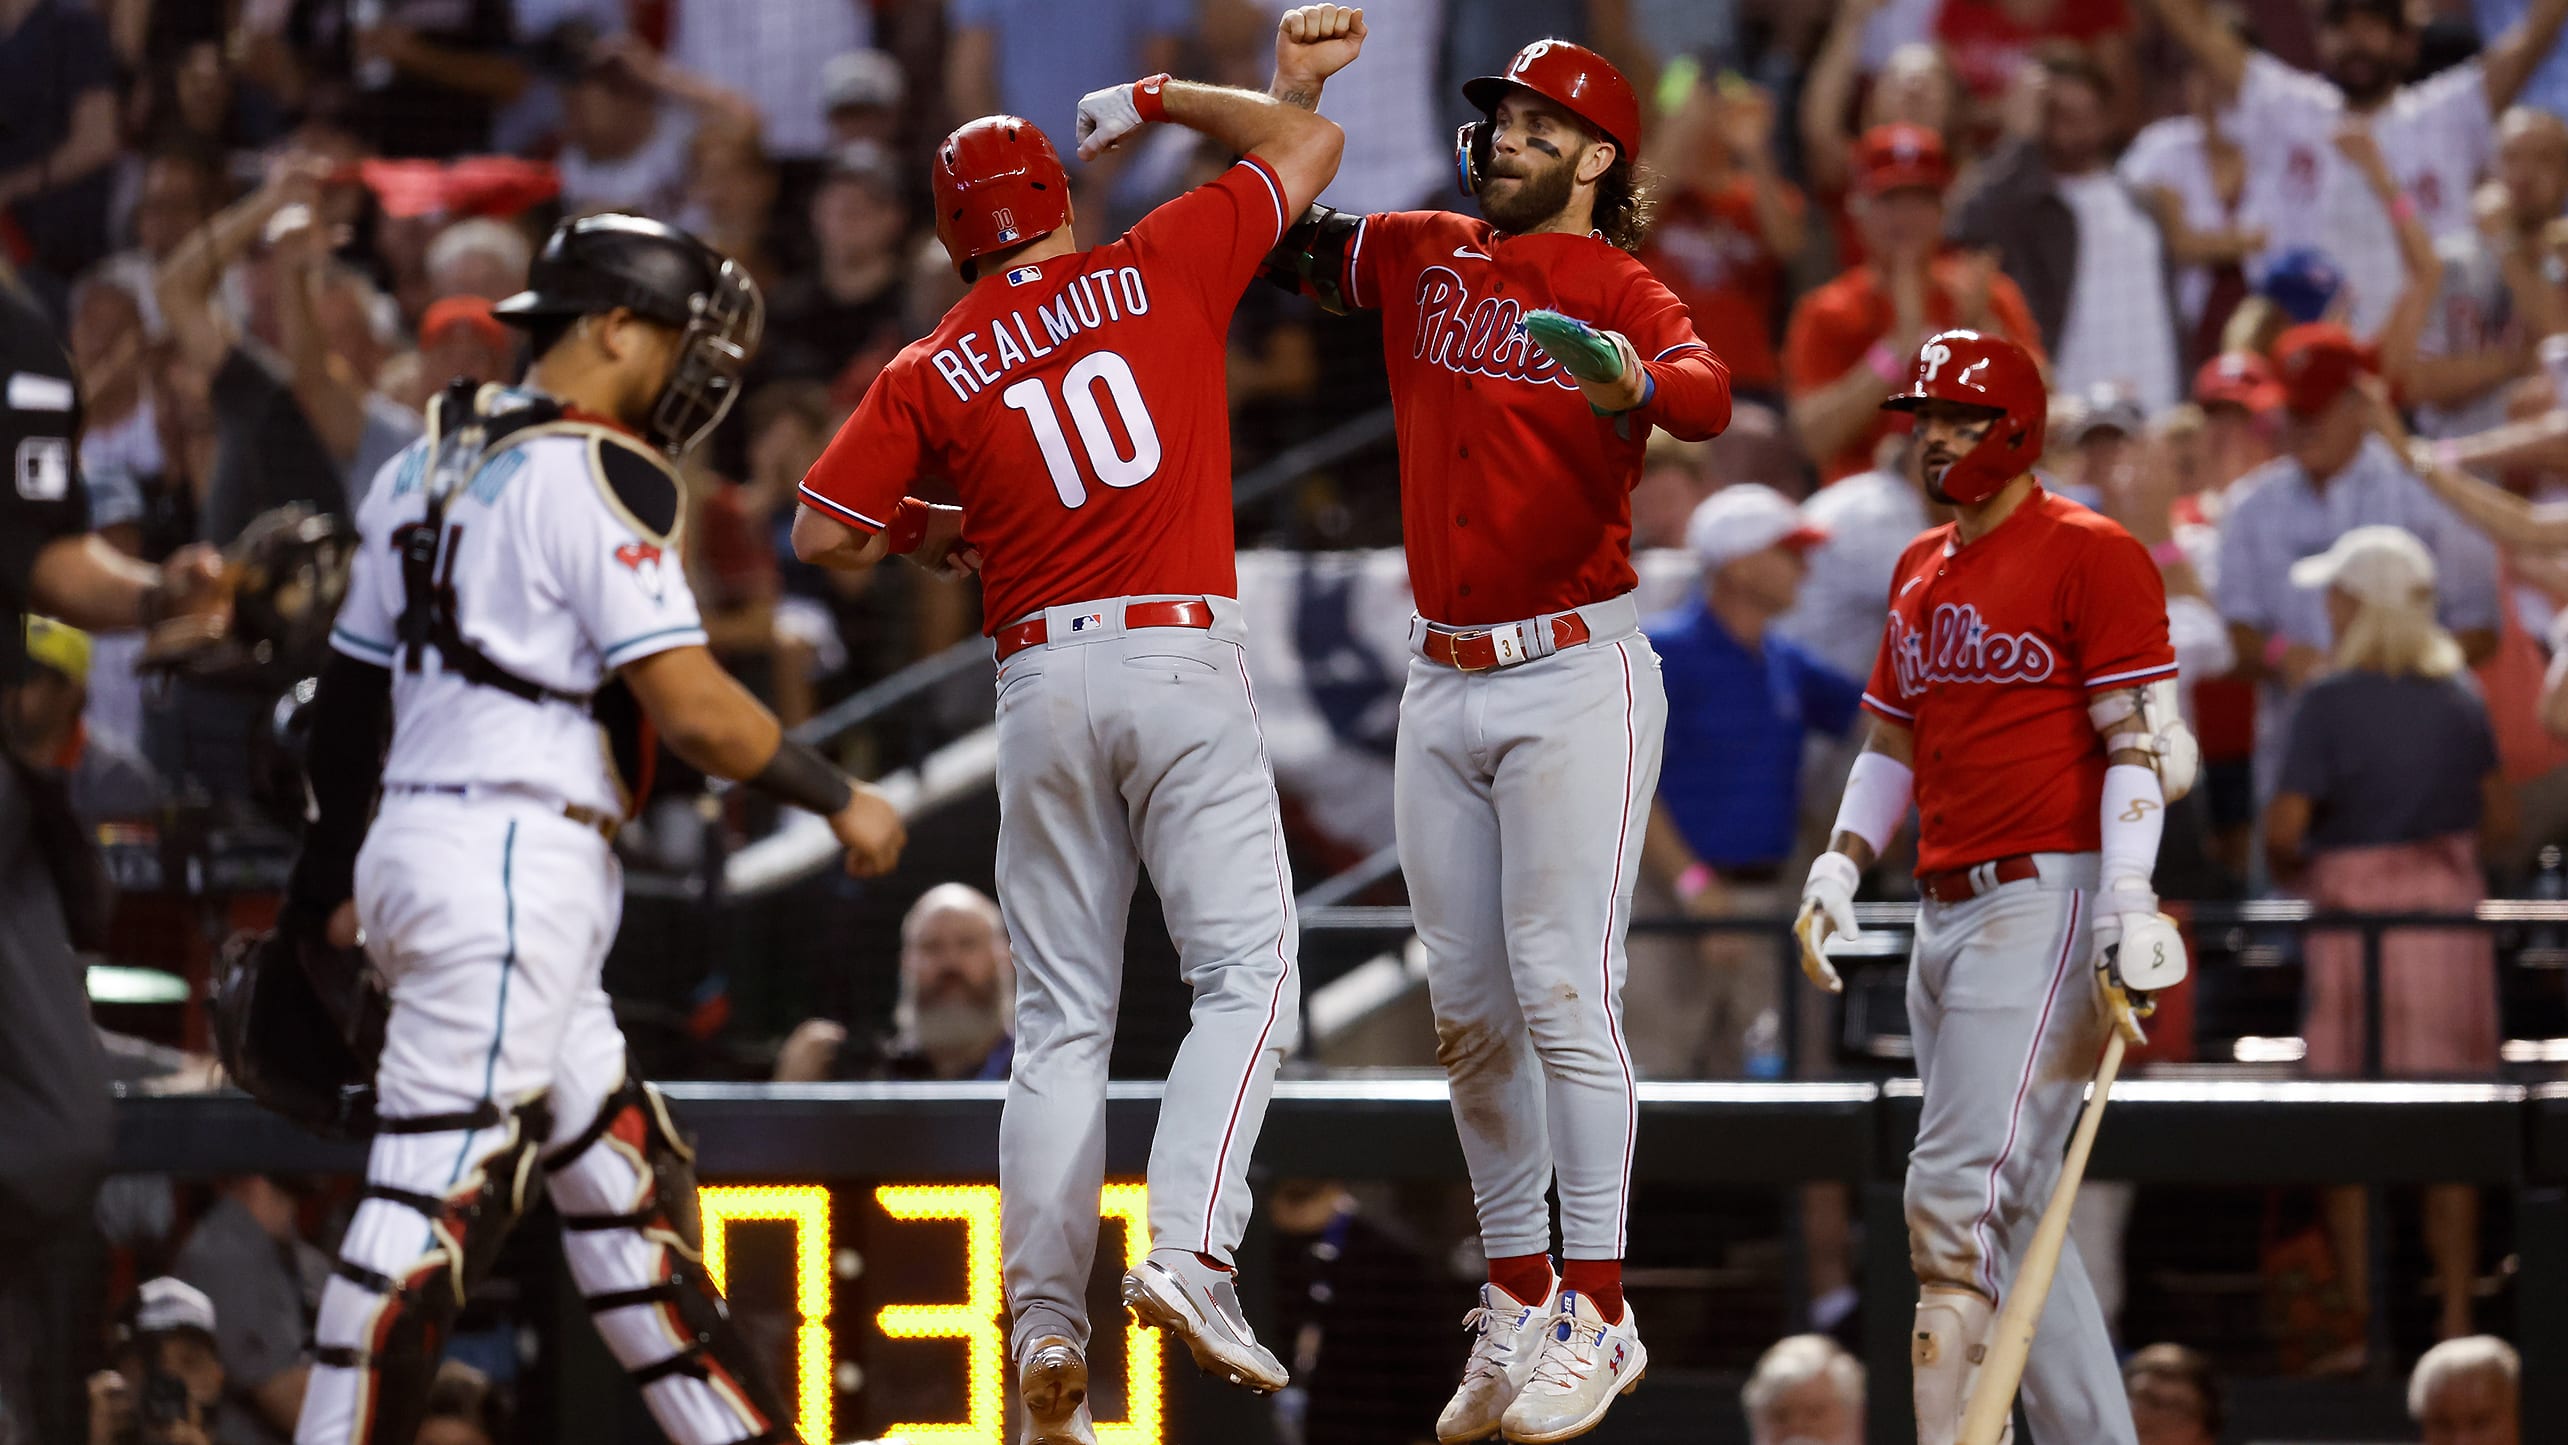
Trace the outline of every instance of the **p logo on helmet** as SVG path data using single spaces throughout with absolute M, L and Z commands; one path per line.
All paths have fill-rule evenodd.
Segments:
M 1954 504 L 1969 505 L 1983 501 L 2032 467 L 2044 450 L 2048 400 L 2040 369 L 2024 349 L 2010 341 L 1964 328 L 1931 336 L 1920 348 L 1909 387 L 1882 402 L 1884 410 L 1915 412 L 1928 402 L 1941 401 L 1982 408 L 1997 415 L 1979 443 L 1948 467 L 1937 481 L 1938 489 Z

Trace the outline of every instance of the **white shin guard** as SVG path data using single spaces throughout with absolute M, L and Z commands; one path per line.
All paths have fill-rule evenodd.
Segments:
M 1919 1445 L 1955 1445 L 1964 1411 L 1986 1353 L 1986 1343 L 1996 1312 L 1994 1304 L 1974 1291 L 1931 1286 L 1923 1288 L 1915 1312 L 1911 1343 L 1913 1398 Z M 2011 1423 L 2000 1441 L 2012 1440 Z

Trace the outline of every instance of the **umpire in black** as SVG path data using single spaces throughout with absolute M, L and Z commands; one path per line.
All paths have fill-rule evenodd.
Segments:
M 55 1270 L 34 1266 L 86 1209 L 107 1163 L 113 1128 L 105 1061 L 87 1011 L 84 970 L 73 952 L 73 929 L 98 896 L 84 886 L 88 843 L 73 822 L 64 781 L 46 759 L 29 757 L 9 723 L 15 708 L 0 705 L 0 1255 L 10 1265 L 0 1269 L 0 1439 L 72 1439 L 53 1402 L 44 1318 Z M 11 466 L 0 504 L 0 704 L 26 674 L 25 619 L 33 611 L 94 631 L 160 626 L 211 633 L 226 625 L 220 560 L 206 547 L 184 549 L 157 568 L 131 559 L 88 531 L 88 505 L 76 461 L 81 412 L 70 363 L 53 327 L 0 262 L 0 455 Z

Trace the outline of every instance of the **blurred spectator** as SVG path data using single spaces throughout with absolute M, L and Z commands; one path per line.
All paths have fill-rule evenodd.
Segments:
M 1638 550 L 1685 546 L 1686 530 L 1694 511 L 1712 488 L 1708 465 L 1709 443 L 1685 441 L 1655 428 L 1647 441 L 1642 477 L 1633 489 L 1631 504 L 1634 549 Z
M 1802 248 L 1805 204 L 1801 195 L 1777 170 L 1774 100 L 1767 92 L 1734 76 L 1716 83 L 1699 79 L 1653 139 L 1663 177 L 1658 210 L 1640 258 L 1692 312 L 1697 333 L 1729 366 L 1734 398 L 1781 405 L 1781 375 L 1776 343 L 1786 261 Z
M 785 274 L 770 242 L 783 181 L 779 169 L 761 145 L 754 128 L 708 125 L 699 128 L 692 143 L 686 205 L 679 224 L 742 266 L 764 290 L 772 290 Z
M 514 381 L 517 371 L 517 337 L 495 318 L 491 301 L 476 295 L 456 295 L 431 303 L 420 323 L 417 350 L 386 366 L 384 391 L 393 400 L 414 411 L 424 411 L 429 399 L 455 378 L 468 378 L 476 382 Z
M 427 303 L 452 297 L 477 297 L 496 302 L 524 288 L 533 250 L 523 231 L 511 223 L 491 217 L 470 217 L 450 224 L 436 234 L 424 253 L 424 275 L 428 291 L 411 314 L 422 314 Z
M 685 202 L 699 126 L 732 139 L 757 133 L 758 113 L 748 99 L 668 62 L 630 36 L 597 40 L 579 59 L 577 73 L 564 92 L 564 144 L 557 161 L 562 182 L 561 203 L 570 214 L 617 210 L 675 217 Z
M 347 513 L 353 496 L 372 476 L 357 469 L 370 457 L 377 467 L 417 433 L 417 420 L 371 391 L 364 357 L 335 354 L 334 345 L 374 349 L 371 335 L 348 335 L 370 329 L 350 273 L 332 269 L 312 212 L 321 162 L 306 156 L 277 162 L 260 188 L 225 211 L 163 263 L 156 277 L 156 295 L 183 360 L 209 376 L 219 442 L 200 516 L 200 537 L 219 546 L 230 541 L 258 514 L 297 501 L 324 512 Z M 225 268 L 273 231 L 271 252 L 259 262 L 274 298 L 276 325 L 286 340 L 283 355 L 241 332 L 212 299 L 213 287 Z M 324 335 L 323 298 L 343 330 Z
M 429 1389 L 414 1445 L 499 1445 L 510 1438 L 508 1406 L 502 1394 L 482 1372 L 452 1359 L 440 1364 Z
M 1869 469 L 1894 425 L 1879 403 L 1909 383 L 1918 345 L 1932 332 L 1957 326 L 1994 331 L 2041 355 L 2041 338 L 2020 292 L 1987 255 L 1939 256 L 1944 220 L 1943 192 L 1951 177 L 1942 141 L 1923 127 L 1903 124 L 1877 127 L 1863 137 L 1854 206 L 1870 260 L 1801 298 L 1792 316 L 1783 357 L 1793 427 L 1827 483 Z
M 141 554 L 145 519 L 152 509 L 150 496 L 167 467 L 149 376 L 144 312 L 135 292 L 105 264 L 91 272 L 72 288 L 68 348 L 87 406 L 78 457 L 91 490 L 91 524 L 130 554 Z
M 2513 1346 L 2494 1336 L 2479 1335 L 2443 1341 L 2420 1358 L 2408 1381 L 2408 1411 L 2423 1430 L 2423 1445 L 2521 1445 L 2519 1414 L 2521 1358 Z
M 1448 1325 L 1432 1311 L 1439 1280 L 1420 1247 L 1365 1214 L 1354 1195 L 1336 1180 L 1279 1180 L 1266 1197 L 1275 1260 L 1271 1290 L 1277 1339 L 1290 1342 L 1292 1385 L 1276 1398 L 1279 1445 L 1413 1445 L 1442 1402 L 1441 1372 L 1449 1362 L 1439 1340 Z
M 780 1052 L 775 1078 L 780 1082 L 810 1082 L 836 1077 L 920 1078 L 946 1080 L 1007 1078 L 1013 1051 L 1014 971 L 998 903 L 967 884 L 949 883 L 931 888 L 915 902 L 903 919 L 900 988 L 891 1034 L 870 1060 L 845 1058 L 846 1029 L 835 1021 L 811 1018 L 796 1028 Z M 844 1071 L 852 1062 L 861 1072 Z
M 292 4 L 245 6 L 240 47 L 246 71 L 290 110 L 343 107 L 357 135 L 371 149 L 390 156 L 443 157 L 489 151 L 495 113 L 526 90 L 531 76 L 516 56 L 510 0 L 292 0 Z
M 2481 186 L 2474 202 L 2476 227 L 2445 235 L 2436 247 L 2443 266 L 2442 288 L 2411 353 L 2389 369 L 2404 401 L 2414 405 L 2418 434 L 2434 438 L 2472 434 L 2505 424 L 2508 388 L 2534 368 L 2534 340 L 2568 327 L 2568 319 L 2543 271 L 2541 229 L 2568 208 L 2568 123 L 2549 113 L 2518 106 L 2505 114 L 2498 127 L 2497 179 Z
M 208 1297 L 179 1279 L 162 1277 L 144 1281 L 117 1328 L 112 1368 L 89 1379 L 88 1445 L 212 1445 L 228 1380 L 217 1351 L 218 1313 Z
M 1030 120 L 1050 135 L 1067 137 L 1081 96 L 1090 90 L 1179 69 L 1180 45 L 1194 26 L 1194 7 L 1186 0 L 1098 0 L 1067 6 L 1052 0 L 947 0 L 946 93 L 948 113 L 958 121 L 1004 112 Z M 1059 148 L 1086 203 L 1092 181 L 1109 174 L 1134 147 L 1125 147 L 1083 164 L 1066 144 Z M 1353 138 L 1355 126 L 1335 115 Z
M 2246 265 L 2267 247 L 2266 186 L 2272 178 L 2257 174 L 2235 132 L 2234 94 L 2198 66 L 2184 75 L 2185 112 L 2143 126 L 2123 154 L 2117 170 L 2160 226 L 2169 259 L 2177 264 L 2177 297 L 2185 354 L 2205 357 L 2219 350 L 2219 339 L 2232 311 L 2247 294 Z M 2214 12 L 2215 21 L 2243 34 L 2244 21 L 2235 10 L 2224 8 Z
M 2102 384 L 2121 388 L 2149 414 L 2169 406 L 2181 395 L 2181 347 L 2164 241 L 2143 205 L 2112 167 L 2112 90 L 2103 69 L 2079 54 L 2046 57 L 2023 77 L 2018 102 L 2037 121 L 1998 148 L 1955 206 L 1950 233 L 1959 245 L 1994 251 L 2023 294 L 2036 326 L 2051 348 L 2053 386 L 2077 393 Z
M 1863 1445 L 1866 1375 L 1862 1364 L 1827 1335 L 1805 1334 L 1784 1338 L 1765 1350 L 1740 1395 L 1752 1445 Z
M 2199 488 L 2187 494 L 2193 501 L 2190 520 L 2216 522 L 2231 484 L 2275 458 L 2277 434 L 2283 422 L 2283 393 L 2270 364 L 2258 353 L 2225 353 L 2205 361 L 2195 374 L 2191 396 L 2203 415 Z
M 1364 63 L 1342 70 L 1328 82 L 1318 109 L 1342 127 L 1347 138 L 1340 168 L 1318 202 L 1354 215 L 1416 208 L 1449 194 L 1455 177 L 1450 124 L 1444 120 L 1447 104 L 1440 54 L 1448 10 L 1456 8 L 1453 0 L 1411 0 L 1405 4 L 1372 6 L 1367 12 Z M 1293 6 L 1296 0 L 1257 0 L 1270 20 Z
M 2341 326 L 2322 322 L 2285 332 L 2275 357 L 2285 414 L 2283 454 L 2237 483 L 2221 521 L 2216 602 L 2231 627 L 2240 666 L 2289 693 L 2307 682 L 2321 667 L 2332 637 L 2324 591 L 2295 583 L 2290 564 L 2324 552 L 2348 531 L 2368 523 L 2405 527 L 2435 558 L 2438 613 L 2471 658 L 2493 650 L 2497 616 L 2494 550 L 2440 504 L 2392 446 L 2372 433 L 2382 404 L 2370 393 L 2376 362 Z M 2277 717 L 2264 717 L 2266 736 L 2277 740 Z
M 2048 488 L 2096 510 L 2106 510 L 2106 482 L 2144 432 L 2146 424 L 2141 406 L 2114 383 L 2101 383 L 2078 395 L 2054 394 L 2050 400 L 2046 463 L 2051 472 L 2044 484 Z M 2157 530 L 2164 531 L 2163 517 Z
M 1740 483 L 1716 491 L 1694 511 L 1687 538 L 1703 573 L 1702 590 L 1683 607 L 1644 624 L 1661 661 L 1668 698 L 1669 747 L 1643 845 L 1642 873 L 1651 894 L 1635 910 L 1705 919 L 1777 917 L 1791 902 L 1783 875 L 1798 833 L 1800 761 L 1810 735 L 1842 735 L 1854 718 L 1863 686 L 1773 632 L 1774 621 L 1792 607 L 1807 566 L 1804 553 L 1825 538 L 1785 496 L 1760 484 Z M 1764 930 L 1717 929 L 1653 939 L 1633 948 L 1626 994 L 1630 1047 L 1636 1067 L 1656 1078 L 1779 1076 L 1783 1068 L 1780 956 Z
M 1942 0 L 1933 32 L 1976 105 L 1976 126 L 1983 139 L 1999 132 L 2002 112 L 2024 69 L 2037 61 L 2065 63 L 2098 76 L 2096 91 L 2103 108 L 2097 120 L 2108 136 L 2128 135 L 2141 112 L 2137 98 L 2140 75 L 2133 43 L 2134 20 L 2126 0 Z
M 1926 503 L 1907 445 L 1901 444 L 1882 466 L 1844 478 L 1820 490 L 1802 505 L 1804 516 L 1827 536 L 1804 555 L 1809 568 L 1794 606 L 1776 621 L 1775 631 L 1849 678 L 1868 678 L 1887 618 L 1887 593 L 1900 552 L 1931 524 Z
M 822 155 L 828 144 L 824 74 L 833 57 L 871 45 L 874 6 L 862 0 L 760 0 L 749 6 L 735 0 L 668 0 L 670 62 L 681 72 L 751 103 L 767 153 L 782 159 L 805 160 Z M 1044 123 L 1067 128 L 1078 96 L 1113 79 L 1079 79 L 1057 118 Z M 1092 6 L 1075 11 L 1099 27 L 1112 27 L 1113 20 Z M 1126 78 L 1137 79 L 1162 66 L 1135 70 Z
M 851 378 L 850 403 L 911 334 L 903 314 L 910 210 L 895 158 L 878 143 L 860 140 L 832 153 L 822 181 L 807 207 L 813 263 L 780 283 L 769 298 L 768 335 L 761 370 L 773 375 L 836 382 L 859 357 L 866 359 L 862 376 Z
M 331 1266 L 329 1257 L 299 1235 L 296 1197 L 268 1175 L 245 1175 L 219 1181 L 215 1201 L 198 1219 L 172 1261 L 172 1272 L 212 1300 L 220 1324 L 213 1330 L 228 1383 L 215 1434 L 221 1445 L 263 1445 L 292 1439 L 310 1368 L 305 1352 L 314 1311 Z
M 2124 1377 L 2139 1445 L 2219 1445 L 2225 1420 L 2223 1401 L 2208 1360 L 2201 1353 L 2177 1344 L 2155 1344 L 2136 1352 L 2124 1365 Z
M 165 142 L 143 158 L 128 225 L 131 241 L 146 285 L 148 267 L 166 259 L 190 235 L 209 223 L 225 201 L 225 172 L 222 154 L 210 145 L 192 138 Z
M 691 589 L 697 597 L 710 647 L 725 666 L 767 701 L 787 728 L 808 719 L 813 709 L 805 655 L 782 656 L 776 618 L 781 582 L 772 530 L 745 505 L 744 489 L 697 469 L 691 473 L 685 505 L 684 564 Z
M 908 96 L 907 78 L 897 58 L 883 50 L 857 49 L 832 56 L 822 71 L 822 97 L 827 131 L 823 153 L 832 153 L 854 142 L 864 141 L 896 150 L 901 140 Z
M 1844 0 L 1803 82 L 1799 114 L 1805 176 L 1817 196 L 1837 216 L 1838 265 L 1849 269 L 1866 259 L 1866 243 L 1850 214 L 1849 198 L 1861 185 L 1860 138 L 1879 126 L 1899 124 L 1918 126 L 1938 135 L 1952 167 L 1966 166 L 1972 153 L 1960 122 L 1966 94 L 1938 48 L 1921 40 L 1891 51 L 1857 101 L 1867 33 L 1885 0 Z
M 0 216 L 16 234 L 11 246 L 35 266 L 66 280 L 105 253 L 110 170 L 119 150 L 115 63 L 104 24 L 89 7 L 66 0 L 0 0 L 0 93 L 8 96 L 9 125 L 0 128 Z
M 2327 552 L 2292 565 L 2292 584 L 2323 593 L 2334 638 L 2333 673 L 2309 685 L 2294 712 L 2274 798 L 2265 813 L 2265 839 L 2272 871 L 2323 910 L 2468 915 L 2485 896 L 2480 849 L 2510 832 L 2513 814 L 2484 709 L 2461 678 L 2461 649 L 2434 617 L 2435 563 L 2421 541 L 2394 526 L 2365 526 L 2344 533 Z M 2388 1075 L 2485 1075 L 2499 1064 L 2497 981 L 2492 939 L 2477 930 L 2396 930 L 2380 937 L 2379 1057 Z M 2316 1075 L 2361 1073 L 2366 1050 L 2364 945 L 2360 935 L 2329 930 L 2305 938 L 2307 1067 Z M 2476 1191 L 2465 1184 L 2426 1189 L 2425 1230 L 2442 1304 L 2441 1333 L 2447 1338 L 2469 1333 L 2476 1266 Z M 2330 1190 L 2329 1219 L 2348 1299 L 2367 1300 L 2369 1242 L 2361 1189 Z
M 2368 129 L 2386 163 L 2393 190 L 2432 240 L 2470 226 L 2470 194 L 2492 156 L 2492 117 L 2509 107 L 2568 14 L 2568 0 L 2537 0 L 2521 22 L 2491 39 L 2480 56 L 2415 84 L 2402 84 L 2417 61 L 2417 35 L 2405 0 L 2326 0 L 2318 44 L 2326 80 L 2299 72 L 2251 46 L 2215 15 L 2208 0 L 2154 0 L 2170 32 L 2199 59 L 2218 88 L 2237 93 L 2237 140 L 2248 153 L 2251 180 L 2271 201 L 2264 219 L 2272 247 L 2322 245 L 2344 265 L 2351 293 L 2351 323 L 2358 334 L 2377 335 L 2402 286 L 2401 242 L 2394 223 L 2399 209 L 2338 154 L 2337 131 L 2348 118 Z
M 130 751 L 130 740 L 91 737 L 83 725 L 92 656 L 90 635 L 52 619 L 29 615 L 24 621 L 24 645 L 29 670 L 13 685 L 0 688 L 0 735 L 25 767 L 62 776 L 67 785 L 72 813 L 88 828 L 109 821 L 147 819 L 157 815 L 164 793 L 152 769 Z

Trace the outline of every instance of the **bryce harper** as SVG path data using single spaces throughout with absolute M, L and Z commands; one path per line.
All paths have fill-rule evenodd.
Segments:
M 661 1430 L 683 1445 L 792 1440 L 790 1421 L 702 1270 L 692 1159 L 657 1091 L 631 1074 L 599 972 L 621 916 L 621 873 L 609 841 L 625 811 L 644 717 L 682 758 L 827 816 L 860 874 L 892 867 L 904 837 L 891 806 L 798 743 L 714 662 L 676 550 L 681 489 L 672 463 L 722 418 L 761 329 L 762 302 L 745 272 L 686 233 L 640 217 L 601 214 L 561 225 L 532 264 L 529 289 L 496 309 L 531 334 L 536 360 L 522 387 L 452 385 L 435 400 L 428 435 L 384 467 L 359 510 L 360 546 L 315 702 L 310 780 L 318 811 L 291 882 L 287 915 L 349 943 L 359 928 L 391 1003 L 376 1079 L 379 1116 L 362 1194 L 314 1324 L 314 1363 L 295 1438 L 304 1445 L 410 1441 L 449 1325 L 527 1204 L 539 1169 L 561 1217 L 565 1256 L 597 1330 L 638 1384 Z
M 1233 308 L 1288 221 L 1334 176 L 1343 138 L 1336 125 L 1263 96 L 1159 77 L 1088 94 L 1075 117 L 1081 154 L 1092 158 L 1150 121 L 1182 124 L 1243 157 L 1221 177 L 1155 209 L 1118 242 L 1078 250 L 1065 170 L 1042 130 L 1017 117 L 985 117 L 956 130 L 937 150 L 933 178 L 939 236 L 971 288 L 931 334 L 897 356 L 803 482 L 794 545 L 807 561 L 860 568 L 915 541 L 907 488 L 921 475 L 946 478 L 961 495 L 966 555 L 978 561 L 998 666 L 998 890 L 1018 968 L 1016 1052 L 1000 1131 L 1003 1267 L 1021 1390 L 1039 1445 L 1094 1445 L 1084 1350 L 1104 1159 L 1107 1073 L 1131 898 L 1142 866 L 1158 891 L 1193 997 L 1192 1026 L 1169 1071 L 1147 1176 L 1152 1250 L 1121 1288 L 1137 1317 L 1180 1336 L 1205 1370 L 1264 1393 L 1288 1378 L 1241 1317 L 1231 1265 L 1252 1209 L 1246 1173 L 1279 1065 L 1299 1029 L 1298 937 L 1278 804 L 1249 683 L 1236 576 L 1224 344 Z
M 2115 522 L 2046 491 L 2029 470 L 2043 452 L 2047 398 L 2036 363 L 2014 343 L 1969 331 L 1945 331 L 1923 342 L 1908 387 L 1883 406 L 1912 413 L 1929 494 L 1957 515 L 1909 544 L 1893 576 L 1885 638 L 1864 698 L 1871 734 L 1846 786 L 1830 850 L 1813 862 L 1796 926 L 1812 981 L 1839 990 L 1825 942 L 1858 934 L 1850 903 L 1860 874 L 1882 854 L 1913 803 L 1920 816 L 1917 923 L 1905 998 L 1925 1102 L 1906 1182 L 1906 1214 L 1919 1293 L 1911 1344 L 1919 1445 L 1951 1445 L 1998 1306 L 2058 1174 L 2062 1149 L 2117 1006 L 2183 979 L 2182 941 L 2158 909 L 2152 881 L 2165 807 L 2192 786 L 2199 751 L 2180 717 L 2162 582 L 2149 554 Z M 2073 1243 L 2065 1247 L 2021 1386 L 2028 1421 L 2039 1445 L 2129 1445 L 2136 1437 L 2105 1322 Z
M 1647 212 L 1635 175 L 1640 108 L 1628 81 L 1598 54 L 1562 40 L 1539 40 L 1463 92 L 1486 117 L 1457 135 L 1459 179 L 1487 219 L 1430 211 L 1351 216 L 1315 206 L 1294 226 L 1269 275 L 1336 308 L 1380 311 L 1402 467 L 1404 536 L 1417 612 L 1395 753 L 1396 825 L 1457 1124 L 1473 1183 L 1490 1278 L 1465 1322 L 1474 1339 L 1462 1383 L 1436 1425 L 1440 1440 L 1558 1441 L 1586 1433 L 1639 1381 L 1647 1359 L 1621 1288 L 1637 1110 L 1621 1015 L 1625 933 L 1667 710 L 1656 658 L 1637 627 L 1628 502 L 1652 426 L 1700 440 L 1728 423 L 1728 371 L 1695 334 L 1687 311 L 1633 256 Z M 1353 60 L 1360 35 L 1311 36 L 1339 7 L 1291 11 L 1279 29 L 1275 95 L 1315 107 L 1325 78 Z M 1563 1268 L 1555 1273 L 1546 1189 L 1558 1182 Z

